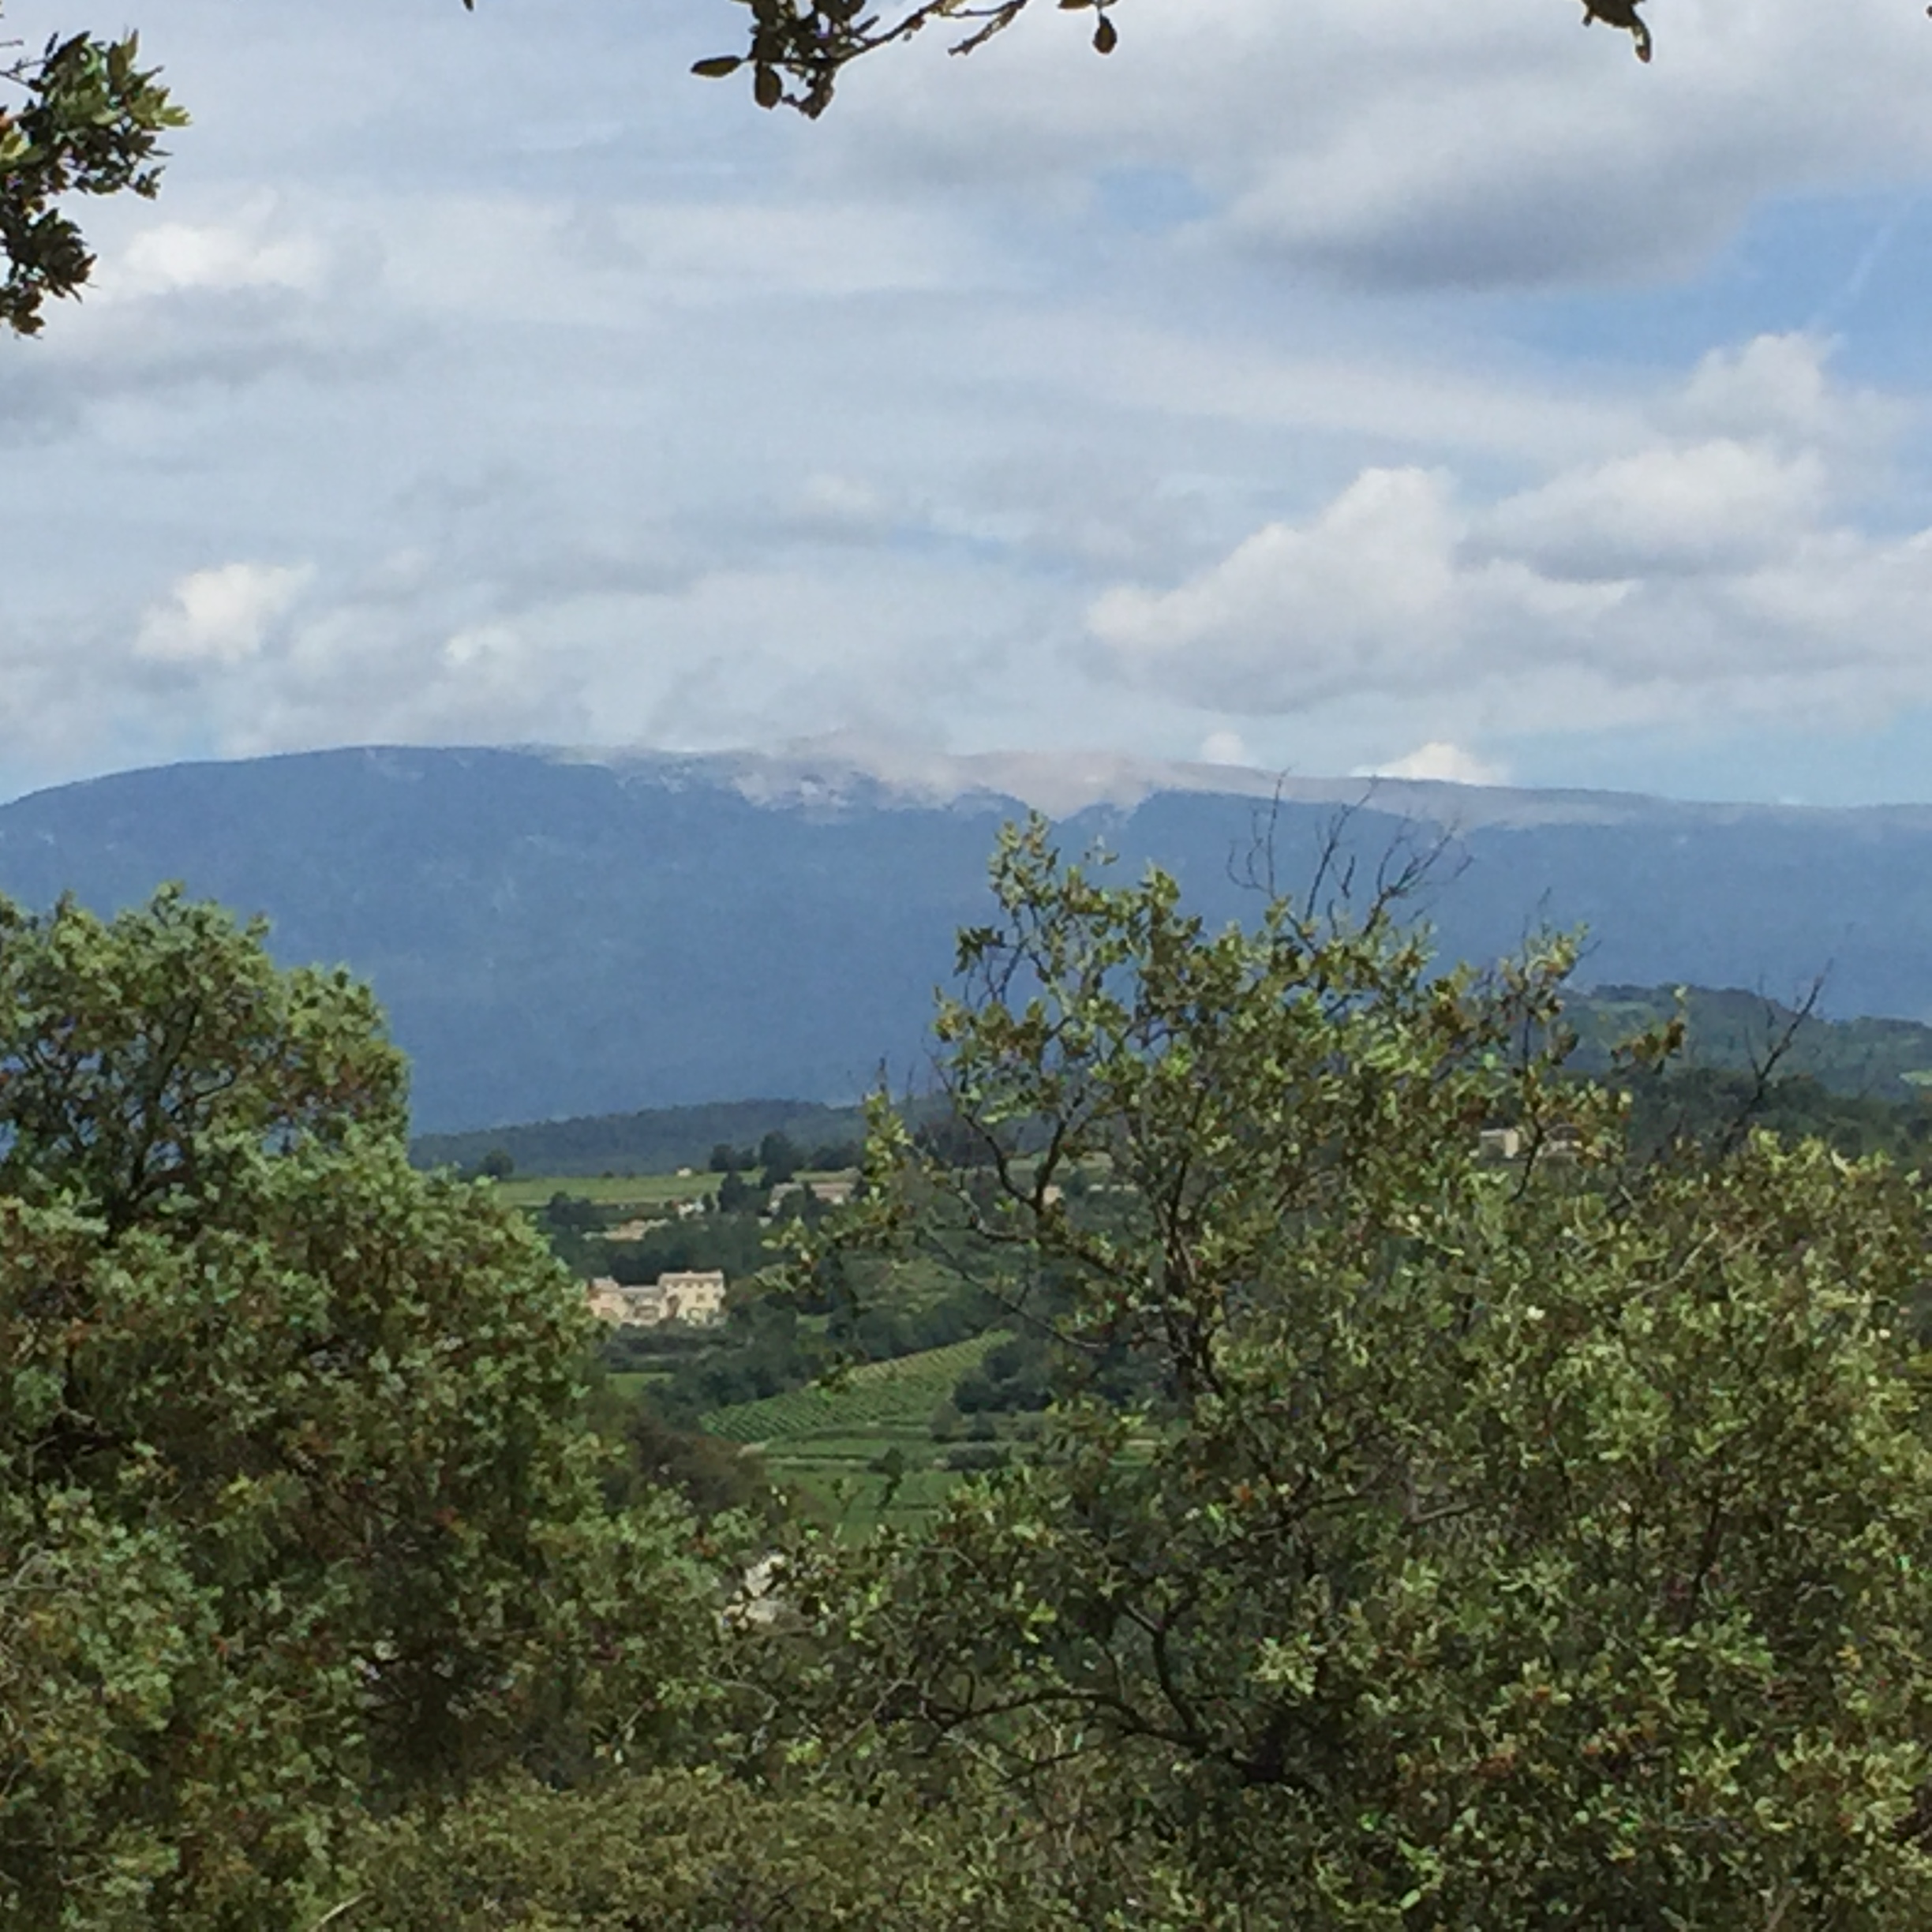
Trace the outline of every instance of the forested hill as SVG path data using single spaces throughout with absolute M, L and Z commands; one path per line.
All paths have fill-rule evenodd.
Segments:
M 1672 1097 L 1696 1091 L 1686 1076 L 1710 1073 L 1725 1076 L 1709 1095 L 1714 1114 L 1746 1095 L 1736 1076 L 1770 1075 L 1776 1120 L 1782 1123 L 1803 1110 L 1800 1128 L 1826 1133 L 1853 1117 L 1828 1101 L 1878 1103 L 1881 1112 L 1932 1107 L 1932 1025 L 1881 1019 L 1825 1020 L 1739 989 L 1609 987 L 1574 995 L 1567 1013 L 1581 1040 L 1573 1064 L 1586 1073 L 1607 1070 L 1616 1046 L 1682 1010 L 1687 1021 L 1686 1049 L 1672 1068 Z M 717 1144 L 755 1145 L 766 1134 L 783 1133 L 803 1148 L 860 1137 L 864 1128 L 861 1111 L 772 1099 L 576 1118 L 417 1137 L 411 1152 L 420 1164 L 474 1168 L 492 1155 L 507 1155 L 518 1173 L 576 1174 L 671 1172 L 681 1166 L 702 1168 Z M 1661 1118 L 1678 1118 L 1668 1098 L 1661 1103 Z
M 1767 1074 L 1781 1081 L 1805 1080 L 1837 1096 L 1915 1103 L 1932 1095 L 1932 1025 L 1878 1017 L 1830 1019 L 1742 989 L 1601 985 L 1572 998 L 1567 1012 L 1581 1042 L 1572 1061 L 1580 1070 L 1595 1073 L 1608 1068 L 1616 1046 L 1681 1011 L 1687 1024 L 1686 1046 L 1677 1069 Z
M 825 761 L 662 758 L 592 762 L 535 751 L 352 750 L 132 773 L 37 793 L 0 808 L 0 889 L 36 904 L 69 890 L 103 910 L 142 899 L 163 878 L 271 918 L 282 959 L 345 963 L 373 979 L 414 1063 L 417 1124 L 429 1131 L 781 1095 L 848 1102 L 886 1070 L 897 1083 L 921 1075 L 932 990 L 950 972 L 955 929 L 984 918 L 984 861 L 1018 794 L 1058 805 L 1070 848 L 1103 841 L 1130 873 L 1158 859 L 1215 918 L 1252 914 L 1258 860 L 1290 889 L 1307 882 L 1350 801 L 1335 856 L 1366 879 L 1391 855 L 1442 847 L 1415 901 L 1452 956 L 1495 957 L 1540 923 L 1590 927 L 1583 982 L 1743 987 L 1789 1001 L 1822 972 L 1831 1014 L 1932 1018 L 1932 808 L 1832 811 L 1687 805 L 1606 796 L 1338 781 L 1298 784 L 1271 811 L 1264 777 L 1190 768 L 1084 773 L 1074 761 L 962 762 L 908 783 Z
M 756 1148 L 767 1135 L 784 1135 L 807 1154 L 831 1144 L 847 1148 L 863 1138 L 863 1111 L 857 1107 L 838 1109 L 799 1101 L 755 1099 L 508 1125 L 464 1133 L 420 1135 L 411 1143 L 411 1159 L 418 1166 L 474 1169 L 494 1155 L 507 1157 L 514 1171 L 526 1174 L 587 1175 L 674 1173 L 680 1168 L 704 1169 L 718 1145 Z

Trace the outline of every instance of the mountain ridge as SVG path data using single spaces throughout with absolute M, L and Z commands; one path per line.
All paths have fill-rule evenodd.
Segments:
M 998 826 L 1032 802 L 1058 799 L 1059 833 L 1070 856 L 1104 844 L 1127 875 L 1163 863 L 1211 919 L 1252 916 L 1242 865 L 1271 836 L 1277 876 L 1299 886 L 1328 843 L 1368 867 L 1393 848 L 1443 848 L 1413 902 L 1449 957 L 1495 958 L 1541 925 L 1589 927 L 1582 981 L 1743 986 L 1791 1001 L 1822 970 L 1827 1012 L 1932 1019 L 1932 806 L 1820 808 L 1686 803 L 1619 794 L 1511 792 L 1412 780 L 1315 779 L 1088 754 L 859 755 L 863 747 L 820 744 L 766 754 L 590 753 L 559 748 L 372 747 L 151 768 L 42 790 L 0 807 L 0 891 L 42 906 L 66 890 L 103 912 L 145 899 L 163 878 L 270 920 L 278 957 L 348 966 L 372 980 L 415 1065 L 417 1125 L 425 1133 L 792 1093 L 815 1103 L 848 1103 L 886 1073 L 899 1085 L 924 1069 L 933 989 L 949 979 L 956 930 L 986 918 L 985 867 Z

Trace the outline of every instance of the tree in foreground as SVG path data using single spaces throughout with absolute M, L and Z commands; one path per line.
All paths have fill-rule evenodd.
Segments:
M 713 1592 L 683 1512 L 653 1496 L 615 1516 L 601 1502 L 597 1447 L 579 1425 L 585 1339 L 580 1295 L 489 1189 L 412 1172 L 405 1157 L 404 1069 L 366 991 L 343 975 L 276 969 L 256 930 L 169 893 L 106 924 L 69 904 L 39 918 L 0 901 L 0 1923 L 13 1927 L 276 1927 L 308 1925 L 331 1897 L 340 1842 L 358 1820 L 516 1766 L 564 1779 L 597 1757 L 674 1731 L 715 1624 Z
M 1928 1410 L 1914 1337 L 1926 1293 L 1927 1200 L 1918 1177 L 1758 1137 L 1726 1155 L 1626 1164 L 1619 1094 L 1560 1078 L 1562 946 L 1489 979 L 1436 974 L 1386 895 L 1357 916 L 1271 903 L 1253 931 L 1204 930 L 1163 876 L 1115 888 L 1061 864 L 1039 823 L 1007 837 L 994 868 L 1000 918 L 961 941 L 969 994 L 941 1014 L 946 1085 L 979 1147 L 970 1162 L 934 1159 L 882 1110 L 871 1158 L 878 1191 L 800 1265 L 822 1280 L 853 1256 L 915 1253 L 972 1275 L 1052 1339 L 1062 1368 L 1047 1440 L 1031 1461 L 966 1485 L 928 1536 L 794 1556 L 791 1586 L 804 1629 L 770 1646 L 806 1754 L 1068 1815 L 1090 1923 L 1183 1927 L 1918 1926 L 1932 1917 Z M 1481 1130 L 1509 1124 L 1518 1158 L 1485 1163 Z

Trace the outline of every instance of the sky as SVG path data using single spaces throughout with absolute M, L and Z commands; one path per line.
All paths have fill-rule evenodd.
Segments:
M 0 341 L 0 796 L 133 765 L 364 743 L 546 743 L 705 751 L 814 743 L 919 753 L 1094 748 L 1324 775 L 1363 772 L 1829 804 L 1932 799 L 1932 24 L 1919 0 L 1653 0 L 1656 60 L 1556 0 L 1118 0 L 1117 52 L 1089 50 L 1092 17 L 1047 4 L 964 60 L 933 34 L 856 67 L 822 121 L 758 110 L 743 83 L 691 77 L 694 59 L 736 50 L 743 9 L 713 0 L 126 0 L 112 19 L 77 0 L 4 0 L 8 34 L 132 24 L 189 110 L 159 200 L 88 205 L 98 282 L 32 343 Z

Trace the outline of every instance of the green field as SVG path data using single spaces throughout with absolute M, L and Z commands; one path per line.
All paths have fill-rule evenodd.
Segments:
M 930 1515 L 959 1478 L 954 1472 L 934 1466 L 945 1452 L 929 1432 L 931 1417 L 960 1379 L 1004 1335 L 997 1332 L 895 1360 L 863 1365 L 834 1387 L 813 1387 L 712 1411 L 703 1420 L 707 1431 L 736 1442 L 758 1445 L 774 1479 L 796 1485 L 843 1529 L 858 1533 L 882 1520 L 904 1525 Z M 907 1471 L 889 1507 L 882 1510 L 887 1479 L 870 1465 L 893 1447 L 899 1450 Z
M 660 1369 L 642 1371 L 621 1371 L 608 1373 L 605 1378 L 605 1386 L 629 1402 L 640 1400 L 647 1391 L 668 1379 L 668 1372 Z
M 558 1193 L 605 1207 L 646 1210 L 662 1209 L 680 1201 L 696 1201 L 716 1191 L 723 1177 L 714 1172 L 700 1170 L 685 1174 L 586 1175 L 580 1174 L 517 1176 L 492 1184 L 497 1196 L 506 1206 L 527 1209 L 545 1206 Z M 846 1170 L 837 1176 L 828 1172 L 801 1170 L 796 1178 L 798 1182 L 845 1177 L 852 1170 Z
M 518 1176 L 492 1184 L 496 1197 L 507 1206 L 523 1208 L 541 1207 L 559 1193 L 603 1206 L 661 1208 L 679 1200 L 696 1200 L 715 1189 L 721 1177 L 707 1171 L 689 1174 Z

